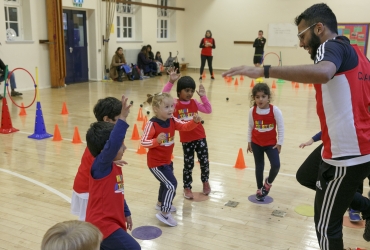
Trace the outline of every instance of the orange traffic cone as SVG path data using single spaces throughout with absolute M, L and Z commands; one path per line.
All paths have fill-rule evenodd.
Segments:
M 79 133 L 77 125 L 74 130 L 74 133 L 72 143 L 79 144 L 77 143 L 82 143 Z
M 58 126 L 56 123 L 55 127 L 54 134 L 52 141 L 62 141 L 62 139 L 60 131 Z
M 299 83 L 297 81 L 295 84 L 295 88 L 299 88 Z
M 242 74 L 240 77 L 240 81 L 243 81 L 244 80 L 244 76 Z
M 250 86 L 251 88 L 254 87 L 254 80 L 252 79 Z
M 144 117 L 142 128 L 143 132 L 144 131 L 147 121 L 148 121 L 147 116 L 144 116 Z
M 140 140 L 140 137 L 138 131 L 137 125 L 135 123 L 132 135 L 131 140 Z
M 243 154 L 242 148 L 240 148 L 239 151 L 235 166 L 234 167 L 239 169 L 243 169 L 248 167 L 246 166 Z
M 234 85 L 239 85 L 238 80 L 238 78 L 236 78 Z
M 25 110 L 23 102 L 21 104 L 21 109 L 19 115 L 22 116 L 27 115 L 26 110 Z
M 276 85 L 275 80 L 273 80 L 272 87 L 274 90 L 276 87 Z
M 143 121 L 144 120 L 142 110 L 142 108 L 140 107 L 137 118 L 137 121 Z
M 146 154 L 147 152 L 145 148 L 143 147 L 141 143 L 140 143 L 139 147 L 136 153 L 139 154 Z
M 63 102 L 62 112 L 61 113 L 62 115 L 66 115 L 69 114 L 68 111 L 66 104 L 66 102 Z

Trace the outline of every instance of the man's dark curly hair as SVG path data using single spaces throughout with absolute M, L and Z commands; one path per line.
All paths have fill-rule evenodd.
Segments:
M 323 3 L 319 3 L 321 4 L 317 4 L 313 5 L 305 10 L 305 11 L 295 18 L 295 24 L 298 26 L 302 20 L 306 20 L 304 21 L 307 22 L 307 26 L 313 25 L 313 24 L 321 22 L 324 26 L 328 27 L 329 30 L 337 34 L 338 34 L 337 24 L 337 20 L 335 15 L 329 7 L 329 6 Z

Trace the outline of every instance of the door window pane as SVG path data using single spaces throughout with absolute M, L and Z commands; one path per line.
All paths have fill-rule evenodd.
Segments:
M 74 30 L 73 34 L 74 44 L 75 47 L 84 47 L 84 28 L 83 24 L 84 22 L 83 18 L 83 14 L 73 14 L 73 24 Z

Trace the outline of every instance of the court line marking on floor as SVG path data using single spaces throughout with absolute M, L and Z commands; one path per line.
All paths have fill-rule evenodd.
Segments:
M 214 162 L 210 162 L 208 163 L 221 166 L 232 167 L 233 167 L 233 165 L 222 163 Z M 296 176 L 297 175 L 284 173 L 279 172 L 278 175 L 283 176 L 293 177 L 295 178 Z M 25 132 L 21 131 L 18 131 L 19 133 L 31 135 L 32 133 Z M 127 148 L 126 150 L 134 152 L 135 152 L 138 150 L 132 149 Z M 62 138 L 63 140 L 72 141 L 72 139 L 64 138 Z M 246 170 L 250 170 L 253 171 L 256 169 L 252 168 L 246 168 Z M 174 157 L 174 158 L 181 159 L 183 159 L 183 157 L 175 156 Z M 370 189 L 370 187 L 365 187 L 363 188 Z M 85 141 L 81 141 L 85 144 L 87 143 Z M 265 173 L 269 173 L 270 172 L 266 170 Z
M 65 200 L 69 203 L 71 203 L 71 198 L 67 196 L 59 191 L 49 186 L 31 178 L 25 176 L 12 171 L 6 169 L 0 168 L 0 171 L 4 172 L 22 179 L 32 183 L 46 189 L 47 190 L 55 194 Z
M 223 163 L 215 162 L 208 162 L 211 164 L 222 166 L 229 167 L 233 167 L 233 165 Z M 278 174 L 281 175 L 290 177 L 294 177 L 296 176 L 292 174 L 280 173 Z M 32 133 L 25 132 L 21 131 L 19 131 L 19 133 L 31 135 Z M 133 152 L 135 152 L 138 150 L 127 148 L 126 150 Z M 181 159 L 183 159 L 183 157 L 178 156 L 174 156 L 174 158 Z M 62 138 L 63 140 L 72 141 L 72 139 L 64 138 Z M 247 168 L 245 169 L 253 171 L 256 169 L 252 168 Z M 87 143 L 85 141 L 81 141 L 85 144 Z M 269 173 L 269 171 L 264 171 L 265 173 Z

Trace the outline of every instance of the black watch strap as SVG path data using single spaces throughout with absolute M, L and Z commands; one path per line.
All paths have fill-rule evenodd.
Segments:
M 269 70 L 271 66 L 272 65 L 266 65 L 262 66 L 264 67 L 264 76 L 265 78 L 269 78 Z

